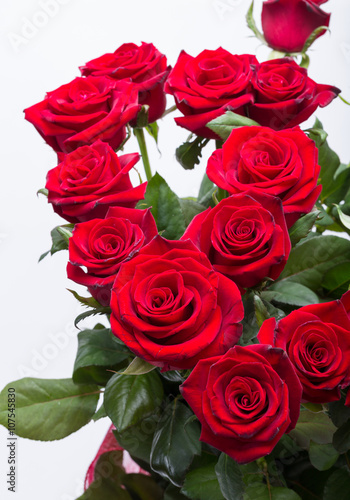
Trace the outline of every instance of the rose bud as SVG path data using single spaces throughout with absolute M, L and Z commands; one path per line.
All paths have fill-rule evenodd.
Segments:
M 330 14 L 324 12 L 319 6 L 327 0 L 267 0 L 263 2 L 261 19 L 264 36 L 269 46 L 276 50 L 289 53 L 294 52 L 300 52 L 303 48 L 307 40 L 314 30 L 322 26 L 329 26 Z M 324 35 L 325 31 L 321 31 L 318 36 Z

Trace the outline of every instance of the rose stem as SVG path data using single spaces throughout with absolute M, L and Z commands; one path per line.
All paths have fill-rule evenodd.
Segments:
M 174 105 L 173 106 L 164 111 L 163 115 L 160 117 L 163 118 L 167 115 L 173 112 L 178 108 L 176 107 L 178 106 Z
M 152 174 L 148 155 L 146 143 L 143 128 L 134 127 L 134 133 L 137 139 L 142 159 L 146 176 L 148 182 L 152 178 Z

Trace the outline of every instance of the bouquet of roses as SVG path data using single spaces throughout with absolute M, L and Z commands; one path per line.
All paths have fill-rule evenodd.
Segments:
M 85 492 L 79 499 L 168 500 L 275 500 L 348 499 L 350 490 L 350 213 L 350 170 L 327 145 L 327 135 L 318 119 L 307 131 L 299 127 L 320 107 L 328 106 L 341 91 L 332 85 L 316 83 L 308 74 L 308 47 L 328 29 L 330 16 L 321 9 L 322 0 L 265 0 L 261 14 L 263 34 L 255 26 L 252 3 L 246 21 L 259 40 L 273 48 L 271 59 L 261 63 L 252 54 L 235 55 L 222 48 L 203 51 L 194 57 L 182 51 L 173 67 L 152 43 L 126 44 L 81 66 L 81 76 L 47 94 L 44 100 L 26 109 L 25 116 L 57 154 L 59 163 L 48 172 L 45 188 L 39 190 L 65 222 L 52 230 L 51 252 L 68 251 L 67 275 L 70 280 L 87 288 L 88 297 L 70 290 L 86 310 L 74 320 L 78 328 L 86 317 L 100 316 L 100 323 L 78 333 L 78 350 L 71 380 L 26 378 L 8 384 L 1 394 L 0 422 L 17 436 L 46 441 L 64 438 L 94 419 L 109 418 L 110 428 L 86 475 Z M 179 198 L 158 173 L 152 174 L 144 130 L 157 142 L 159 119 L 178 109 L 176 124 L 190 131 L 189 139 L 177 148 L 176 157 L 185 170 L 200 163 L 203 148 L 213 139 L 217 148 L 210 157 L 196 198 Z M 147 180 L 133 187 L 129 175 L 141 159 L 139 153 L 123 154 L 124 144 L 136 137 Z M 166 93 L 174 97 L 175 106 L 166 110 Z

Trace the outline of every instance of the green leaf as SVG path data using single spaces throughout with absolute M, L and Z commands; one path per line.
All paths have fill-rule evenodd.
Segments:
M 85 492 L 76 500 L 133 500 L 127 491 L 114 483 L 114 482 L 106 480 L 98 480 L 93 482 Z
M 197 137 L 192 141 L 187 141 L 180 146 L 176 150 L 176 159 L 185 170 L 191 170 L 200 163 L 200 159 L 202 156 L 202 150 L 209 141 L 209 139 L 205 139 L 201 137 Z
M 76 291 L 70 289 L 66 289 L 71 293 L 72 293 L 75 298 L 83 305 L 84 305 L 88 307 L 98 308 L 101 307 L 98 301 L 92 297 L 83 297 L 79 295 Z
M 113 431 L 116 438 L 119 444 L 130 453 L 130 455 L 147 463 L 150 461 L 150 455 L 154 433 L 158 422 L 160 409 L 158 408 L 151 416 L 147 416 L 139 421 L 134 425 L 129 427 L 121 432 L 117 430 Z
M 330 417 L 335 425 L 339 428 L 340 427 L 349 419 L 350 419 L 350 408 L 345 406 L 345 397 L 342 397 L 340 400 L 329 403 L 328 404 L 329 413 Z
M 254 295 L 254 304 L 255 314 L 258 326 L 261 327 L 264 321 L 269 318 L 269 314 L 266 307 L 261 299 L 258 295 Z
M 154 122 L 149 124 L 145 127 L 150 136 L 155 140 L 156 144 L 158 144 L 159 125 L 158 124 L 157 122 Z
M 305 54 L 310 47 L 315 41 L 318 37 L 319 35 L 325 31 L 329 31 L 329 28 L 326 26 L 318 26 L 309 36 L 306 41 L 301 51 L 301 53 Z
M 339 469 L 334 472 L 328 479 L 324 487 L 323 500 L 349 500 L 350 484 L 350 475 L 347 469 Z
M 316 205 L 317 208 L 320 212 L 319 219 L 318 219 L 316 224 L 317 228 L 320 228 L 324 230 L 326 228 L 333 225 L 335 221 L 332 216 L 327 213 L 319 202 L 317 200 Z M 309 235 L 313 235 L 316 234 L 317 236 L 317 233 L 309 233 Z
M 37 191 L 37 195 L 40 194 L 44 195 L 44 196 L 48 197 L 48 193 L 49 193 L 48 189 L 44 188 L 42 188 Z
M 65 224 L 67 225 L 59 226 L 55 227 L 51 232 L 52 245 L 50 250 L 41 255 L 39 259 L 39 262 L 50 253 L 52 255 L 59 251 L 66 250 L 68 249 L 68 241 L 72 234 L 71 229 L 74 228 L 74 224 Z
M 309 213 L 299 219 L 289 230 L 289 234 L 292 246 L 294 247 L 299 241 L 307 236 L 311 230 L 321 212 L 318 210 Z
M 126 347 L 119 343 L 109 329 L 105 329 L 83 330 L 78 333 L 78 350 L 74 365 L 73 378 L 74 382 L 78 383 L 87 382 L 91 383 L 91 381 L 104 385 L 113 374 L 107 371 L 106 367 L 116 370 L 119 364 L 128 359 L 130 352 Z M 104 367 L 102 370 L 100 367 Z
M 336 205 L 337 210 L 340 220 L 344 226 L 348 229 L 350 229 L 350 216 L 343 213 L 340 208 L 339 205 Z
M 200 189 L 198 195 L 198 202 L 206 208 L 207 208 L 211 205 L 213 193 L 215 192 L 216 188 L 216 187 L 213 182 L 209 179 L 206 173 L 205 173 L 201 182 Z
M 174 383 L 182 383 L 186 380 L 185 379 L 181 374 L 180 371 L 176 370 L 171 370 L 163 372 L 161 371 L 160 370 L 160 375 L 166 380 L 169 382 Z
M 349 449 L 350 451 L 350 419 L 344 423 L 335 433 L 333 437 L 333 445 L 336 450 L 340 453 L 346 453 Z
M 286 52 L 283 51 L 273 50 L 269 53 L 268 60 L 270 60 L 277 59 L 285 57 Z
M 248 486 L 244 495 L 243 499 L 246 500 L 301 500 L 301 497 L 294 491 L 286 488 L 280 487 L 272 487 L 268 488 L 267 484 L 259 484 L 253 483 Z
M 319 412 L 323 412 L 323 406 L 322 404 L 307 402 L 301 403 L 303 404 L 301 405 L 309 411 L 317 413 Z
M 179 199 L 175 193 L 170 188 L 163 178 L 162 178 L 157 172 L 148 183 L 145 195 L 146 206 L 151 207 L 151 211 L 156 221 L 157 225 L 159 231 L 163 231 L 163 237 L 167 239 L 179 239 L 183 234 L 186 228 L 184 218 Z
M 280 303 L 285 304 L 301 307 L 306 305 L 315 304 L 319 302 L 318 296 L 311 290 L 305 286 L 295 282 L 279 282 L 277 281 L 270 286 L 267 290 L 262 292 L 261 295 L 262 298 L 268 301 L 275 301 Z
M 299 63 L 300 67 L 307 69 L 308 69 L 310 62 L 310 58 L 307 53 L 302 53 L 301 56 L 301 62 Z
M 328 416 L 324 413 L 317 413 L 304 410 L 300 414 L 296 427 L 288 435 L 293 438 L 300 447 L 305 449 L 309 449 L 311 440 L 318 444 L 328 444 L 332 443 L 333 435 L 336 430 L 336 428 Z
M 261 41 L 262 43 L 267 44 L 267 43 L 264 36 L 258 29 L 255 22 L 253 15 L 254 4 L 254 0 L 252 0 L 252 2 L 250 6 L 246 15 L 246 21 L 248 26 L 253 32 L 257 39 Z
M 171 484 L 166 488 L 166 489 L 164 493 L 164 500 L 188 500 L 188 497 L 181 494 L 180 489 Z
M 107 413 L 106 412 L 103 403 L 93 416 L 92 419 L 93 421 L 97 421 L 103 418 L 107 417 Z
M 339 264 L 330 269 L 325 275 L 322 284 L 323 288 L 327 291 L 326 295 L 332 298 L 338 299 L 342 295 L 349 289 L 350 281 L 350 260 Z
M 129 473 L 131 474 L 124 474 L 122 479 L 122 483 L 130 494 L 132 495 L 132 498 L 137 498 L 137 500 L 163 500 L 163 491 L 161 487 L 150 477 L 143 474 Z
M 332 444 L 318 444 L 311 441 L 309 451 L 309 457 L 311 462 L 314 467 L 320 471 L 324 471 L 330 469 L 336 462 L 339 456 L 339 454 L 335 449 Z
M 121 486 L 124 475 L 125 477 L 125 472 L 123 468 L 123 450 L 114 450 L 104 452 L 98 457 L 97 461 L 94 466 L 93 477 L 94 480 L 98 480 L 100 479 L 105 480 L 107 479 L 119 486 Z M 116 440 L 113 444 L 117 445 Z
M 243 480 L 243 475 L 238 464 L 231 458 L 224 453 L 222 453 L 215 468 L 215 470 L 219 483 L 221 491 L 223 495 L 226 500 L 230 500 L 233 498 L 236 500 L 243 500 L 243 496 L 245 488 Z
M 141 375 L 147 373 L 155 369 L 157 367 L 153 365 L 142 359 L 138 357 L 135 357 L 131 362 L 127 368 L 121 373 L 124 375 L 134 375 L 132 376 Z
M 248 345 L 253 343 L 257 343 L 256 338 L 262 323 L 260 322 L 265 318 L 275 317 L 277 321 L 286 315 L 282 310 L 275 307 L 270 303 L 261 298 L 261 293 L 260 298 L 264 309 L 262 309 L 263 313 L 260 318 L 259 325 L 257 320 L 255 306 L 256 294 L 249 292 L 242 296 L 245 314 L 242 321 L 243 329 L 243 333 L 239 341 L 240 345 Z
M 16 396 L 16 420 L 15 435 L 35 440 L 50 441 L 64 438 L 88 423 L 95 413 L 100 393 L 99 388 L 95 385 L 75 385 L 71 379 L 46 379 L 24 378 L 7 385 L 0 394 L 0 424 L 6 427 L 8 423 L 7 401 L 8 393 L 8 388 L 14 388 Z
M 74 325 L 76 328 L 79 323 L 80 322 L 88 317 L 96 315 L 111 314 L 111 310 L 110 307 L 107 307 L 101 306 L 90 310 L 86 311 L 85 312 L 80 314 L 75 318 Z
M 301 284 L 316 292 L 322 285 L 323 280 L 328 270 L 338 264 L 347 260 L 350 253 L 350 241 L 333 235 L 324 235 L 323 236 L 305 240 L 292 249 L 286 265 L 277 282 L 296 282 Z
M 316 118 L 313 127 L 305 130 L 305 132 L 307 132 L 311 139 L 315 141 L 317 147 L 320 147 L 326 140 L 328 136 L 328 134 L 323 128 L 323 126 L 321 122 Z
M 179 199 L 184 219 L 186 226 L 188 226 L 194 217 L 205 210 L 207 208 L 196 201 L 189 199 L 185 199 L 181 198 Z
M 130 496 L 127 490 L 121 487 L 123 478 L 127 476 L 122 466 L 123 452 L 118 450 L 104 453 L 99 457 L 94 470 L 94 481 L 85 492 L 78 500 L 86 500 L 90 499 L 97 500 L 113 500 L 117 499 L 126 500 L 132 500 L 133 497 Z
M 70 237 L 72 236 L 71 225 L 68 226 L 58 226 L 56 229 L 59 234 L 66 243 L 68 246 Z
M 104 405 L 107 413 L 118 431 L 122 432 L 126 429 L 136 424 L 144 418 L 154 413 L 161 403 L 163 396 L 163 388 L 158 374 L 154 371 L 138 376 L 116 374 L 110 379 L 106 387 L 104 399 Z
M 185 405 L 176 399 L 165 408 L 157 426 L 153 441 L 151 453 L 151 466 L 153 470 L 179 487 L 182 485 L 186 472 L 191 464 L 194 456 L 200 454 L 201 446 L 199 441 L 200 433 L 200 427 L 197 421 L 187 422 L 189 418 L 193 416 L 192 411 Z
M 233 129 L 244 126 L 259 126 L 259 124 L 253 120 L 244 116 L 242 116 L 231 111 L 226 111 L 224 114 L 215 119 L 208 122 L 206 126 L 216 133 L 219 137 L 225 141 L 229 136 Z
M 334 176 L 335 179 L 341 174 L 346 171 L 350 168 L 350 164 L 345 164 L 341 163 L 335 173 Z
M 216 460 L 214 456 L 215 461 L 211 463 L 201 466 L 196 467 L 187 474 L 182 491 L 183 494 L 193 500 L 225 500 L 221 492 L 219 483 L 215 471 Z
M 322 184 L 322 191 L 320 197 L 321 202 L 330 206 L 334 203 L 339 203 L 343 198 L 348 188 L 348 181 L 350 177 L 350 169 L 344 171 L 340 175 L 337 174 L 340 164 L 340 160 L 338 156 L 328 145 L 327 141 L 323 141 L 319 134 L 318 135 L 311 131 L 309 133 L 310 138 L 314 140 L 319 152 L 318 162 L 321 167 L 320 176 L 320 184 Z M 317 119 L 314 128 L 323 129 L 322 123 Z
M 251 292 L 248 292 L 242 296 L 242 298 L 244 309 L 244 317 L 242 321 L 243 332 L 239 340 L 240 345 L 248 345 L 257 341 L 255 340 L 259 331 L 260 327 L 257 322 L 257 317 L 256 319 L 254 300 L 255 294 Z
M 328 136 L 328 133 L 324 130 L 322 122 L 316 117 L 315 122 L 312 128 L 306 130 L 305 132 L 309 132 L 310 138 L 314 140 L 316 144 L 317 148 L 319 148 L 326 140 Z

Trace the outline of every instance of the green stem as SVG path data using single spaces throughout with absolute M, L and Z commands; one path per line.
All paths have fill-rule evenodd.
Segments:
M 343 102 L 348 105 L 350 105 L 350 101 L 349 103 L 345 98 L 341 97 L 343 96 L 339 94 L 339 96 L 338 96 L 342 101 Z
M 139 128 L 135 127 L 134 129 L 134 133 L 136 137 L 138 142 L 141 155 L 147 180 L 148 182 L 152 178 L 152 174 L 148 155 L 146 143 L 143 128 Z
M 167 115 L 175 111 L 176 111 L 177 107 L 178 106 L 174 105 L 173 106 L 164 111 L 163 115 L 160 117 L 163 118 Z

